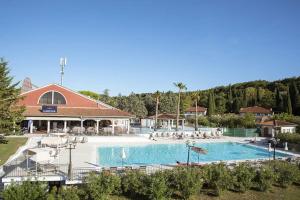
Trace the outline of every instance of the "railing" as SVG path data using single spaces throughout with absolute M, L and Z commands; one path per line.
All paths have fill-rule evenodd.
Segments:
M 242 137 L 254 137 L 258 135 L 258 131 L 257 129 L 253 129 L 237 128 L 224 128 L 224 130 L 223 135 L 225 136 Z

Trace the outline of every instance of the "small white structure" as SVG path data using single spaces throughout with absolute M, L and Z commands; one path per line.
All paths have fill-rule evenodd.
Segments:
M 174 114 L 158 114 L 157 119 L 157 124 L 158 128 L 161 128 L 170 130 L 176 127 L 176 115 Z M 153 128 L 155 127 L 155 115 L 147 118 L 141 119 L 141 125 L 142 127 Z M 179 123 L 178 127 L 180 127 L 180 125 L 183 130 L 184 128 L 185 119 L 180 117 L 179 119 Z
M 275 130 L 279 130 L 280 133 L 295 133 L 296 131 L 297 124 L 292 123 L 284 121 L 278 120 L 268 120 L 270 121 L 265 121 L 258 124 L 261 128 L 261 135 L 267 137 L 272 137 L 276 134 L 275 131 Z

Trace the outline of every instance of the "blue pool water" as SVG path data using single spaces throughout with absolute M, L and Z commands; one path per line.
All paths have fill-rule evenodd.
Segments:
M 122 148 L 124 148 L 125 153 L 126 157 L 123 161 L 123 165 L 139 165 L 162 164 L 174 164 L 178 161 L 186 163 L 187 161 L 187 154 L 188 150 L 185 144 L 150 144 L 152 145 L 128 146 L 124 146 L 102 147 L 98 148 L 98 164 L 102 166 L 122 166 L 122 160 L 121 156 Z M 263 149 L 254 147 L 246 144 L 233 143 L 229 142 L 222 143 L 201 143 L 194 145 L 205 149 L 209 152 L 204 155 L 201 154 L 199 155 L 191 150 L 190 157 L 190 162 L 224 161 L 229 160 L 254 159 L 265 158 L 269 158 L 269 152 Z M 281 153 L 277 152 L 276 155 L 280 157 L 285 157 L 288 155 Z M 270 156 L 273 155 L 271 151 Z

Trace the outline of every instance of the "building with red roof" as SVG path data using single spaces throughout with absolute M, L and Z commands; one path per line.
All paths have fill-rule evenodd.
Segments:
M 196 107 L 191 107 L 187 109 L 184 114 L 186 118 L 190 118 L 195 116 L 196 114 Z M 207 113 L 207 108 L 198 106 L 197 108 L 197 112 L 198 116 L 205 116 Z
M 22 99 L 18 102 L 17 106 L 25 106 L 25 111 L 24 113 L 25 119 L 20 126 L 24 127 L 28 127 L 29 132 L 32 133 L 36 131 L 41 132 L 89 132 L 97 134 L 100 131 L 115 133 L 115 131 L 129 133 L 131 114 L 123 111 L 79 93 L 57 84 L 50 84 L 45 86 L 34 89 L 21 93 Z
M 292 123 L 280 120 L 266 120 L 268 121 L 264 121 L 257 124 L 260 128 L 261 126 L 261 134 L 262 136 L 271 137 L 269 136 L 274 137 L 275 135 L 277 130 L 280 133 L 295 133 L 296 131 L 297 124 Z
M 270 109 L 258 106 L 252 106 L 254 107 L 250 107 L 240 108 L 240 115 L 245 115 L 243 114 L 249 113 L 253 114 L 257 117 L 270 116 L 274 115 L 273 114 L 272 108 L 270 108 Z

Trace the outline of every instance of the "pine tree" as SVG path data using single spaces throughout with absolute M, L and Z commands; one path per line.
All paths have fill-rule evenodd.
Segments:
M 211 116 L 214 114 L 214 107 L 213 96 L 212 92 L 209 93 L 208 104 L 208 115 Z
M 24 112 L 24 108 L 22 107 L 18 107 L 17 108 L 16 103 L 20 98 L 19 93 L 20 95 L 20 89 L 16 86 L 20 83 L 12 83 L 13 79 L 9 74 L 9 70 L 7 66 L 7 62 L 6 62 L 2 59 L 0 59 L 0 133 L 11 134 L 15 131 L 15 132 L 19 132 L 19 128 L 18 124 L 23 120 L 22 113 Z
M 290 94 L 289 89 L 288 87 L 287 94 L 287 98 L 286 107 L 286 111 L 288 114 L 292 114 L 293 113 L 292 110 L 292 106 Z

